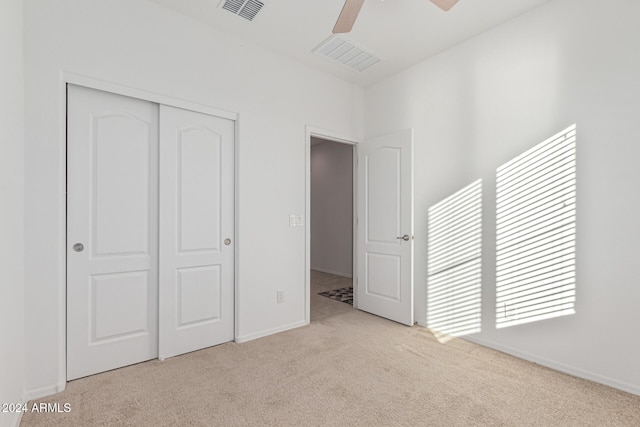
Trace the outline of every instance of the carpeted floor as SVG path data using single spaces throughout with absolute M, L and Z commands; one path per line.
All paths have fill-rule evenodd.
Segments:
M 70 413 L 28 413 L 23 417 L 22 426 L 250 426 L 490 426 L 640 426 L 640 397 L 573 377 L 455 338 L 443 345 L 425 328 L 403 326 L 354 309 L 350 305 L 320 296 L 318 292 L 350 286 L 350 280 L 312 271 L 312 325 L 242 344 L 229 343 L 163 361 L 152 361 L 70 382 L 64 392 L 39 401 L 71 405 Z

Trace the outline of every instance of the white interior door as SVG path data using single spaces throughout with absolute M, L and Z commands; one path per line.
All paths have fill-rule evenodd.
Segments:
M 357 267 L 358 271 L 357 294 L 357 303 L 359 309 L 408 325 L 414 325 L 413 306 L 413 275 L 412 271 L 413 253 L 413 177 L 412 170 L 413 130 L 407 130 L 367 140 L 358 147 L 358 200 Z
M 234 121 L 161 105 L 160 110 L 160 296 L 160 333 L 159 354 L 161 359 L 230 341 L 234 339 L 234 201 L 233 197 L 234 163 Z
M 155 358 L 158 350 L 157 312 L 158 302 L 157 253 L 158 148 L 157 144 L 158 108 L 156 104 L 121 96 L 70 85 L 68 89 L 67 264 L 67 376 L 69 380 Z

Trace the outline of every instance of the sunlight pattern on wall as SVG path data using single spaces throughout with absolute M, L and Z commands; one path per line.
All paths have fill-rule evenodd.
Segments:
M 479 332 L 481 328 L 481 251 L 482 229 L 482 181 L 478 180 L 430 208 L 428 212 L 428 272 L 427 295 L 427 326 L 434 331 L 451 336 L 459 336 Z
M 576 184 L 576 126 L 574 125 L 531 149 L 497 169 L 497 204 L 496 327 L 501 328 L 565 315 L 574 314 L 575 289 Z

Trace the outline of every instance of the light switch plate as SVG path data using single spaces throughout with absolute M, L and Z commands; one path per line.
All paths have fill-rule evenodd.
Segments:
M 295 227 L 296 225 L 296 216 L 292 214 L 289 218 L 289 226 L 291 227 Z
M 297 215 L 296 220 L 297 225 L 300 226 L 304 226 L 304 216 L 302 215 Z

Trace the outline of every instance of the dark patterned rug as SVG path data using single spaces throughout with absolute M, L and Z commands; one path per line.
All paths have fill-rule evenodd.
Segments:
M 324 292 L 320 292 L 319 295 L 327 297 L 339 301 L 353 305 L 353 287 L 346 287 L 338 289 Z

